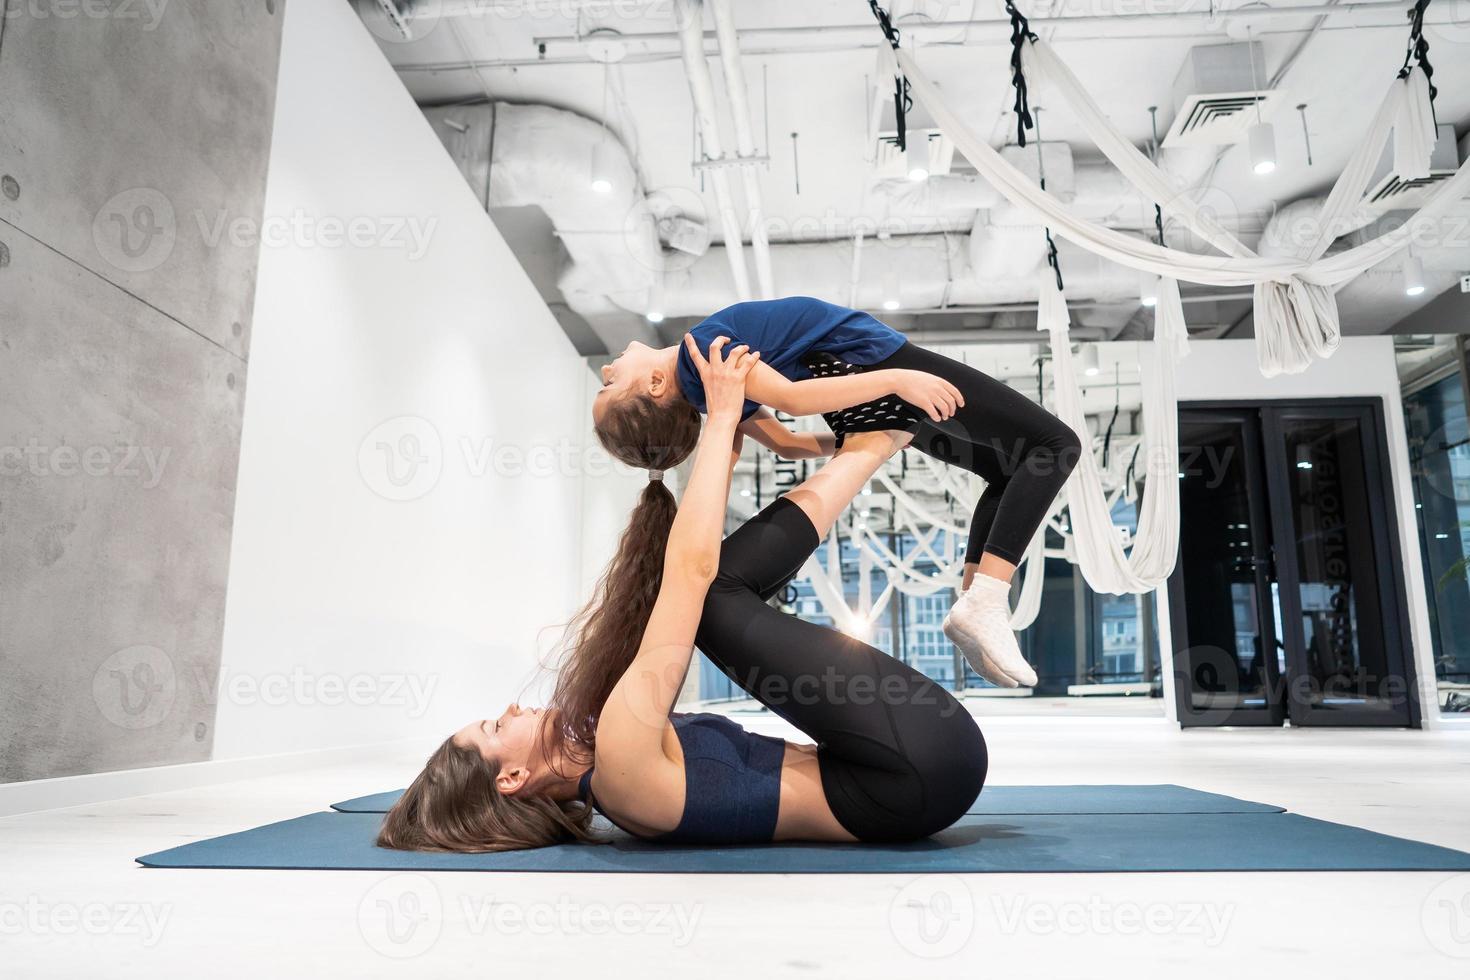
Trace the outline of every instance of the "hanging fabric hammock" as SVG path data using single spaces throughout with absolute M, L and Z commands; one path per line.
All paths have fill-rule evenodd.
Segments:
M 1200 255 L 1156 244 L 1078 217 L 975 134 L 945 101 L 909 51 L 887 49 L 910 84 L 913 95 L 988 183 L 1007 199 L 1079 246 L 1123 265 L 1169 279 L 1182 279 L 1211 286 L 1255 286 L 1255 319 L 1259 366 L 1266 376 L 1303 371 L 1314 357 L 1327 357 L 1337 348 L 1340 332 L 1334 289 L 1403 248 L 1416 232 L 1438 219 L 1470 191 L 1470 160 L 1440 185 L 1420 210 L 1398 228 L 1328 257 L 1325 253 L 1360 203 L 1382 150 L 1393 131 L 1396 153 L 1422 171 L 1432 150 L 1434 133 L 1428 103 L 1428 81 L 1418 66 L 1393 81 L 1368 130 L 1330 193 L 1314 234 L 1296 245 L 1293 256 L 1261 257 L 1239 241 L 1172 184 L 1166 174 L 1120 134 L 1044 40 L 1030 38 L 1022 44 L 1024 66 L 1073 109 L 1080 124 L 1125 177 L 1179 221 L 1226 254 Z
M 1150 592 L 1162 584 L 1173 570 L 1178 550 L 1180 516 L 1178 478 L 1179 445 L 1175 365 L 1188 351 L 1188 340 L 1177 281 L 1162 279 L 1156 306 L 1152 351 L 1140 356 L 1143 429 L 1142 463 L 1146 480 L 1137 507 L 1137 527 L 1130 552 L 1125 555 L 1121 530 L 1113 524 L 1110 503 L 1088 429 L 1072 358 L 1066 302 L 1049 272 L 1039 275 L 1038 328 L 1049 333 L 1055 377 L 1056 415 L 1077 433 L 1085 449 L 1064 489 L 1070 521 L 1070 549 L 1088 585 L 1096 592 L 1114 594 Z

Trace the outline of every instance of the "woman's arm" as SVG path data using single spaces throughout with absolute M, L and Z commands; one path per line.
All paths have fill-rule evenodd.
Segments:
M 936 422 L 950 418 L 964 404 L 962 395 L 954 385 L 937 376 L 918 371 L 899 369 L 884 369 L 837 377 L 791 381 L 767 365 L 757 364 L 746 380 L 747 398 L 797 416 L 837 411 L 894 394 L 924 411 Z
M 830 433 L 804 433 L 794 432 L 776 418 L 770 410 L 763 408 L 741 423 L 739 430 L 784 459 L 799 460 L 831 456 L 835 451 L 835 436 Z
M 669 535 L 659 593 L 633 663 L 618 682 L 600 716 L 597 734 L 599 767 L 633 773 L 650 762 L 651 753 L 663 753 L 663 734 L 692 657 L 694 637 L 708 589 L 717 572 L 728 498 L 735 442 L 744 398 L 744 379 L 759 355 L 749 354 L 743 344 L 722 357 L 723 337 L 712 342 L 708 362 L 700 355 L 691 338 L 685 337 L 704 382 L 708 411 L 689 479 Z

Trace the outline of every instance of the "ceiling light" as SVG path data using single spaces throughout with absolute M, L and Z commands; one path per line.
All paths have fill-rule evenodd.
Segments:
M 881 280 L 881 308 L 886 311 L 896 311 L 902 308 L 902 292 L 901 285 L 898 275 L 895 271 L 889 270 L 884 273 Z
M 1406 254 L 1402 267 L 1402 272 L 1405 294 L 1410 297 L 1417 297 L 1426 291 L 1425 283 L 1424 267 L 1421 259 L 1415 256 Z
M 594 144 L 592 149 L 589 182 L 590 187 L 596 194 L 610 194 L 613 188 L 611 160 L 612 154 L 605 138 Z
M 1252 169 L 1255 174 L 1261 176 L 1270 174 L 1276 170 L 1276 156 L 1273 124 L 1262 122 L 1258 122 L 1249 128 L 1248 137 Z
M 1098 375 L 1100 370 L 1098 348 L 1094 345 L 1084 345 L 1081 349 L 1081 361 L 1083 374 L 1090 377 Z
M 904 162 L 907 179 L 913 182 L 921 182 L 926 180 L 930 177 L 928 143 L 927 138 L 920 143 L 909 142 L 904 154 Z
M 1157 305 L 1158 297 L 1159 277 L 1151 274 L 1144 274 L 1140 283 L 1140 301 L 1143 306 L 1152 308 Z
M 646 313 L 646 319 L 651 323 L 660 323 L 664 321 L 664 314 L 656 310 L 651 310 Z

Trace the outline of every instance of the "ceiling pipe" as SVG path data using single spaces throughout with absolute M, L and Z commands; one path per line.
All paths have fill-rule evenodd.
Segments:
M 1350 19 L 1353 26 L 1403 26 L 1407 4 L 1398 0 L 1367 0 L 1330 6 L 1302 4 L 1273 7 L 1250 5 L 1229 9 L 1204 9 L 1070 16 L 1037 13 L 1027 16 L 1032 28 L 1088 28 L 1130 26 L 1150 23 L 1195 24 L 1217 27 L 1226 21 L 1243 18 L 1255 23 L 1275 20 Z M 842 25 L 796 25 L 784 27 L 749 28 L 738 32 L 742 41 L 754 43 L 796 39 L 816 35 L 826 40 L 849 38 L 863 46 L 875 46 L 881 39 L 873 22 Z M 1008 17 L 950 21 L 940 20 L 902 24 L 905 37 L 919 43 L 952 41 L 956 32 L 989 29 L 1007 33 L 1011 24 Z M 627 33 L 621 37 L 630 44 L 656 44 L 682 41 L 683 30 L 677 33 L 663 32 Z M 535 44 L 546 48 L 584 45 L 586 37 L 573 35 L 550 35 L 533 38 Z M 1454 12 L 1438 12 L 1431 7 L 1425 14 L 1425 25 L 1454 23 Z M 473 0 L 461 0 L 446 5 L 446 15 L 471 12 L 476 6 Z
M 775 295 L 760 181 L 755 162 L 756 151 L 752 127 L 752 118 L 747 96 L 743 64 L 730 0 L 710 0 L 720 47 L 720 55 L 737 143 L 750 235 L 761 299 L 774 299 Z
M 675 16 L 683 58 L 705 157 L 720 164 L 725 161 L 717 120 L 713 86 L 703 44 L 702 6 L 697 0 L 675 0 Z M 709 169 L 708 174 L 714 188 L 725 244 L 724 249 L 732 275 L 735 298 L 743 302 L 751 299 L 750 283 L 743 253 L 743 237 L 732 199 L 726 166 L 717 166 Z

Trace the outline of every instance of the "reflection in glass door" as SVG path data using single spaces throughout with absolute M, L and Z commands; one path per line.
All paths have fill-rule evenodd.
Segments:
M 1181 408 L 1181 555 L 1170 589 L 1177 702 L 1184 725 L 1278 724 L 1287 717 L 1293 725 L 1416 725 L 1404 628 L 1404 604 L 1379 405 L 1365 400 L 1335 400 L 1330 402 Z
M 1187 725 L 1279 725 L 1284 717 L 1282 702 L 1270 693 L 1279 688 L 1283 665 L 1274 608 L 1264 490 L 1255 412 L 1247 410 L 1180 411 L 1181 556 L 1170 583 L 1172 633 L 1175 639 L 1175 669 L 1180 719 Z

